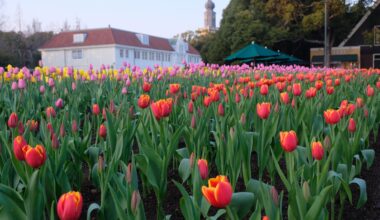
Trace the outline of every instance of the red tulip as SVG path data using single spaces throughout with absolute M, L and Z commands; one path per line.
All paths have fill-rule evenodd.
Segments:
M 224 116 L 225 112 L 224 113 L 224 108 L 222 103 L 219 103 L 218 108 L 218 115 L 220 116 Z
M 168 117 L 170 114 L 172 110 L 172 106 L 173 102 L 171 98 L 167 99 L 162 99 L 158 101 L 151 104 L 151 107 L 153 114 L 157 120 L 159 120 L 164 117 Z
M 54 149 L 58 149 L 59 147 L 59 143 L 57 135 L 53 133 L 51 136 L 52 148 Z
M 25 159 L 28 165 L 36 169 L 42 166 L 44 163 L 46 159 L 46 152 L 45 148 L 41 145 L 36 145 L 35 149 L 28 145 L 27 145 L 23 147 L 23 148 Z
M 140 108 L 144 109 L 148 107 L 150 103 L 150 96 L 146 94 L 143 94 L 139 97 L 138 102 L 139 103 L 137 103 Z
M 76 120 L 74 120 L 76 119 L 72 120 L 72 126 L 71 124 L 72 130 L 72 132 L 75 133 L 78 131 L 78 128 Z
M 25 130 L 25 128 L 22 122 L 20 121 L 18 124 L 18 132 L 19 134 L 23 134 Z
M 294 83 L 292 86 L 292 91 L 294 96 L 300 96 L 302 92 L 301 84 L 299 83 Z
M 9 128 L 16 128 L 18 125 L 18 117 L 16 113 L 15 112 L 11 113 L 11 114 L 8 120 L 8 124 L 7 122 Z
M 136 213 L 137 209 L 141 199 L 140 195 L 138 190 L 134 190 L 131 197 L 131 209 L 133 213 Z
M 316 160 L 322 160 L 322 159 L 324 155 L 324 149 L 321 143 L 322 142 L 312 142 L 311 145 L 312 157 Z
M 352 118 L 349 119 L 348 130 L 349 132 L 354 133 L 356 130 L 356 123 L 354 119 Z
M 280 142 L 283 149 L 287 152 L 291 152 L 295 150 L 298 144 L 298 140 L 295 131 L 291 130 L 292 131 L 287 132 L 289 131 L 280 132 Z
M 340 79 L 335 79 L 334 85 L 337 86 L 341 85 L 340 84 Z
M 199 172 L 202 179 L 205 180 L 207 178 L 208 174 L 208 164 L 207 160 L 203 159 L 199 159 L 197 163 L 198 165 Z
M 368 85 L 366 89 L 366 93 L 368 97 L 370 97 L 374 95 L 374 88 L 369 85 Z
M 380 88 L 380 81 L 376 82 L 376 86 L 379 90 Z
M 57 213 L 59 217 L 60 220 L 77 220 L 80 218 L 82 210 L 83 202 L 83 200 L 82 195 L 78 192 L 71 191 L 62 195 L 61 196 L 58 201 L 57 206 Z
M 93 104 L 92 109 L 92 113 L 95 115 L 99 115 L 100 113 L 100 108 L 98 104 Z
M 202 186 L 202 193 L 208 202 L 208 203 L 217 208 L 224 208 L 230 204 L 232 198 L 233 190 L 232 192 L 232 187 L 228 180 L 226 176 L 222 176 L 220 175 L 215 178 L 210 178 L 208 182 L 208 187 L 204 186 Z
M 18 136 L 14 139 L 13 144 L 13 148 L 14 154 L 16 158 L 16 159 L 21 161 L 25 160 L 25 156 L 23 151 L 23 147 L 27 145 L 27 143 L 25 139 L 21 136 Z
M 260 90 L 260 94 L 263 95 L 267 95 L 269 90 L 269 89 L 267 84 L 263 84 L 262 86 L 261 84 Z
M 169 86 L 169 90 L 171 94 L 175 94 L 179 92 L 181 86 L 179 85 L 181 84 L 170 84 Z
M 324 111 L 324 117 L 327 124 L 333 125 L 339 122 L 341 118 L 341 116 L 338 110 L 330 109 L 326 110 L 328 111 Z
M 151 88 L 151 84 L 150 84 L 146 82 L 144 82 L 142 87 L 144 92 L 148 92 L 146 93 L 150 92 Z
M 281 93 L 280 94 L 281 102 L 285 104 L 288 104 L 290 100 L 289 101 L 289 96 L 287 92 L 283 92 Z
M 270 220 L 268 216 L 263 216 L 262 220 Z
M 315 87 L 318 91 L 319 90 L 323 87 L 323 82 L 319 80 L 315 82 Z
M 271 103 L 258 103 L 256 107 L 257 113 L 258 116 L 262 119 L 267 119 L 269 117 L 271 109 Z
M 107 130 L 105 125 L 103 124 L 101 124 L 99 130 L 99 136 L 103 138 L 106 138 L 107 134 Z
M 316 92 L 317 92 L 316 88 L 313 87 L 309 88 L 306 92 L 306 97 L 310 99 L 311 98 L 315 97 L 316 96 Z
M 326 86 L 326 91 L 328 95 L 330 95 L 334 93 L 334 87 L 330 86 L 328 86 L 327 88 Z
M 240 97 L 239 93 L 235 93 L 235 103 L 240 103 L 241 98 Z

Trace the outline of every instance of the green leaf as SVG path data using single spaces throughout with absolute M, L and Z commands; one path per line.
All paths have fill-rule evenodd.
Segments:
M 250 192 L 239 192 L 233 194 L 232 199 L 230 205 L 230 207 L 236 210 L 238 215 L 240 219 L 243 219 L 248 213 L 252 207 L 254 203 L 254 194 Z
M 366 166 L 368 170 L 372 165 L 375 157 L 375 151 L 372 149 L 364 149 L 366 150 L 362 150 L 361 153 L 363 155 L 365 162 L 366 160 Z
M 210 220 L 216 220 L 226 213 L 226 210 L 224 209 L 219 209 L 215 215 L 211 217 L 207 218 Z
M 27 189 L 25 201 L 25 206 L 26 210 L 27 218 L 31 220 L 39 219 L 43 219 L 43 213 L 45 204 L 44 195 L 44 191 L 40 182 L 39 177 L 39 170 L 37 170 L 33 172 L 33 173 L 28 184 Z
M 308 211 L 304 219 L 319 219 L 319 217 L 321 213 L 322 208 L 323 208 L 330 197 L 329 194 L 332 189 L 332 187 L 331 185 L 326 187 L 318 194 L 320 195 L 316 196 L 314 201 L 312 205 Z
M 179 166 L 178 171 L 181 178 L 183 182 L 184 183 L 189 177 L 191 173 L 190 160 L 188 159 L 182 159 Z
M 360 193 L 358 202 L 356 207 L 357 209 L 360 208 L 366 203 L 367 199 L 366 183 L 365 180 L 359 178 L 355 178 L 349 183 L 351 184 L 355 184 L 359 186 Z
M 25 211 L 24 202 L 20 194 L 18 193 L 13 189 L 5 185 L 1 184 L 0 185 L 0 219 L 26 219 L 27 217 Z
M 91 220 L 91 216 L 92 212 L 96 210 L 100 210 L 100 206 L 96 203 L 92 203 L 89 207 L 87 211 L 87 220 Z
M 108 184 L 108 188 L 110 191 L 113 201 L 114 205 L 116 209 L 116 213 L 118 217 L 117 219 L 128 219 L 128 218 L 125 212 L 122 208 L 120 204 L 122 203 L 120 201 L 118 195 L 117 196 L 114 190 L 111 186 L 112 185 Z

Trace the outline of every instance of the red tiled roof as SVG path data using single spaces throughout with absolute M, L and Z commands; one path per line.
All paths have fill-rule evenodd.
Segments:
M 140 42 L 135 33 L 127 31 L 120 30 L 112 28 L 101 28 L 103 29 L 80 30 L 78 31 L 62 32 L 56 35 L 49 41 L 44 44 L 40 49 L 48 49 L 57 48 L 72 47 L 89 46 L 104 45 L 115 44 L 131 46 L 135 47 L 148 48 L 152 49 L 170 51 L 175 51 L 170 44 L 168 39 L 163 38 L 149 35 L 149 45 L 145 45 Z M 87 34 L 85 41 L 82 43 L 73 43 L 73 35 L 83 33 Z M 189 49 L 188 53 L 193 54 L 199 55 L 199 53 L 196 49 L 189 45 Z

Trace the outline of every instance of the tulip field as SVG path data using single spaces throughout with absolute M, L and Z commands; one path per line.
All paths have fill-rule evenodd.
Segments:
M 327 69 L 292 66 L 225 66 L 198 64 L 187 64 L 183 67 L 158 67 L 141 69 L 127 65 L 119 69 L 102 66 L 98 69 L 79 70 L 71 68 L 37 67 L 33 70 L 8 66 L 0 69 L 0 219 L 63 220 L 90 219 L 188 219 L 228 219 L 273 220 L 288 219 L 307 220 L 342 219 L 347 209 L 359 209 L 367 203 L 367 184 L 360 174 L 375 162 L 375 151 L 371 145 L 378 138 L 380 117 L 380 69 Z

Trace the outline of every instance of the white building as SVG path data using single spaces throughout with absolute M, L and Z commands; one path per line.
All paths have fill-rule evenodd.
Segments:
M 64 67 L 68 66 L 81 69 L 86 69 L 92 64 L 94 68 L 99 68 L 102 64 L 107 65 L 111 65 L 116 68 L 120 67 L 125 63 L 143 68 L 157 64 L 161 66 L 165 66 L 182 65 L 183 59 L 188 63 L 198 63 L 202 61 L 199 52 L 189 44 L 180 39 L 169 39 L 121 30 L 113 28 L 102 28 L 100 29 L 94 29 L 63 32 L 56 35 L 39 49 L 42 55 L 42 61 L 45 66 Z

